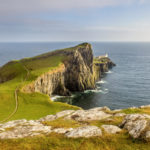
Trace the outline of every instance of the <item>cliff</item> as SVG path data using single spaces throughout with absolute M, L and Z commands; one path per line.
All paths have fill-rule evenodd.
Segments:
M 58 51 L 58 52 L 54 54 L 57 55 L 57 53 L 62 54 L 65 58 L 62 63 L 59 67 L 55 69 L 45 73 L 38 77 L 35 81 L 28 85 L 23 89 L 26 92 L 39 92 L 50 95 L 54 94 L 63 95 L 70 95 L 72 91 L 73 92 L 78 91 L 83 91 L 89 89 L 94 89 L 95 87 L 95 83 L 96 81 L 101 79 L 101 75 L 105 72 L 106 72 L 115 65 L 109 58 L 103 58 L 97 59 L 99 58 L 94 58 L 93 55 L 91 45 L 87 43 L 84 43 L 70 49 Z

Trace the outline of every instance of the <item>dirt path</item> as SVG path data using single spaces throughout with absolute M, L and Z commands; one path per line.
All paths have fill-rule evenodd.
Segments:
M 26 68 L 27 67 L 22 64 L 24 68 L 27 72 L 27 73 L 24 80 L 22 80 L 20 84 L 16 87 L 14 94 L 15 100 L 15 108 L 11 114 L 6 118 L 4 120 L 0 121 L 0 123 L 2 123 L 9 120 L 17 111 L 18 107 L 18 94 L 20 87 L 21 84 L 26 81 L 30 73 L 28 69 Z

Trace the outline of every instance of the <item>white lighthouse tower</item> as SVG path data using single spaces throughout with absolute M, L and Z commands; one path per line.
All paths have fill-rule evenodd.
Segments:
M 106 52 L 105 57 L 108 58 L 108 54 Z

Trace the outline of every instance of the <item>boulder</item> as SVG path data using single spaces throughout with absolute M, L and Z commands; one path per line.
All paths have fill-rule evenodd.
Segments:
M 145 120 L 149 118 L 149 115 L 141 114 L 130 114 L 132 115 L 127 115 L 122 123 L 122 124 L 121 126 L 125 129 L 127 129 L 130 135 L 134 138 L 138 138 L 140 137 L 142 133 L 145 129 L 147 125 L 147 120 Z
M 101 129 L 95 126 L 83 126 L 85 127 L 81 127 L 74 129 L 71 131 L 65 134 L 67 137 L 72 138 L 84 137 L 89 138 L 87 137 L 101 136 L 102 134 Z
M 104 130 L 106 132 L 110 134 L 115 134 L 122 131 L 121 130 L 119 127 L 112 125 L 102 125 L 102 127 Z
M 73 113 L 72 114 L 67 116 L 66 119 L 73 119 L 77 121 L 87 121 L 96 120 L 100 120 L 111 117 L 112 115 L 109 114 L 102 111 L 97 110 L 99 109 L 94 110 L 90 109 L 92 110 L 78 110 Z

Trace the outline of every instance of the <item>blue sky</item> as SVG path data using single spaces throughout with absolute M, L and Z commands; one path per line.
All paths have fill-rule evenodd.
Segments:
M 150 41 L 150 0 L 0 0 L 0 41 L 52 41 Z

